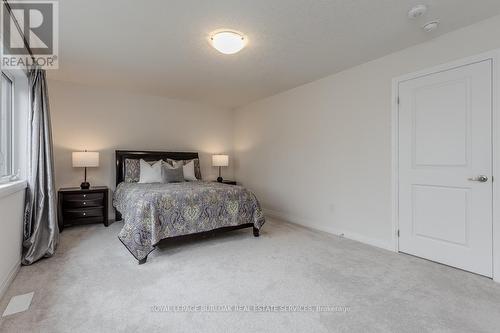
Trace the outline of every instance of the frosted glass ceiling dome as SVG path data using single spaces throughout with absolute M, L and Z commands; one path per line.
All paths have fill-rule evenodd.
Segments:
M 239 52 L 245 47 L 246 43 L 246 38 L 242 34 L 232 31 L 227 30 L 219 32 L 213 34 L 210 39 L 212 45 L 215 49 L 224 54 L 234 54 Z

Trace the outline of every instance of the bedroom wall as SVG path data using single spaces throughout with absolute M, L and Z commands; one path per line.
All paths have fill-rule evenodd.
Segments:
M 71 159 L 72 151 L 90 150 L 100 152 L 100 167 L 88 169 L 88 178 L 91 184 L 107 185 L 114 190 L 115 178 L 114 153 L 115 149 L 161 150 L 168 151 L 199 151 L 203 178 L 209 180 L 217 178 L 217 169 L 211 166 L 211 154 L 216 153 L 229 153 L 231 162 L 233 112 L 229 110 L 207 106 L 191 102 L 176 100 L 162 97 L 139 95 L 87 86 L 78 84 L 49 80 L 49 94 L 51 110 L 55 159 L 56 187 L 78 186 L 83 180 L 83 169 L 72 168 Z M 223 169 L 223 178 L 233 179 L 232 167 Z
M 24 193 L 25 185 L 19 187 L 7 195 L 0 194 L 0 205 L 2 232 L 0 232 L 0 299 L 1 299 L 18 272 L 21 262 L 22 249 L 23 229 L 24 197 Z
M 290 221 L 337 234 L 385 248 L 393 249 L 393 236 L 391 216 L 391 81 L 394 77 L 500 47 L 500 15 L 493 18 L 404 50 L 268 98 L 236 110 L 235 119 L 235 151 L 237 162 L 235 171 L 236 179 L 255 191 L 268 213 Z
M 22 70 L 12 70 L 7 72 L 14 78 L 14 117 L 13 121 L 14 135 L 14 148 L 13 150 L 14 170 L 19 170 L 20 180 L 6 184 L 0 184 L 0 223 L 1 227 L 0 238 L 0 300 L 18 272 L 21 263 L 23 232 L 24 201 L 26 184 L 27 160 L 27 142 L 29 99 L 28 79 Z

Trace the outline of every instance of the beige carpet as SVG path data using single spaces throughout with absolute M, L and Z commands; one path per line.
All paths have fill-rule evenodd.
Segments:
M 69 228 L 62 233 L 62 242 L 55 256 L 28 267 L 23 267 L 0 304 L 2 312 L 11 296 L 36 291 L 29 311 L 1 318 L 0 332 L 316 332 L 353 331 L 375 332 L 422 332 L 427 331 L 498 332 L 500 328 L 500 285 L 486 278 L 409 256 L 400 255 L 323 233 L 276 221 L 269 221 L 264 227 L 261 238 L 253 238 L 251 228 L 201 240 L 165 245 L 150 255 L 147 264 L 139 266 L 116 237 L 122 224 L 116 223 L 108 228 L 98 225 Z M 153 312 L 151 308 L 177 305 L 239 305 L 239 312 Z M 325 312 L 291 312 L 287 305 L 324 305 L 349 307 L 347 312 L 338 308 Z M 252 305 L 273 306 L 259 308 L 259 312 L 246 312 Z

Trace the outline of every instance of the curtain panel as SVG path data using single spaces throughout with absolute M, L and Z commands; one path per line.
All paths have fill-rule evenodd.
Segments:
M 26 191 L 24 223 L 24 234 L 22 264 L 29 265 L 44 257 L 49 257 L 53 255 L 57 247 L 59 236 L 59 231 L 57 223 L 57 207 L 54 174 L 53 148 L 51 126 L 47 83 L 45 70 L 35 69 L 29 72 L 29 90 L 30 101 L 28 138 L 29 146 L 29 162 L 27 176 L 28 187 Z

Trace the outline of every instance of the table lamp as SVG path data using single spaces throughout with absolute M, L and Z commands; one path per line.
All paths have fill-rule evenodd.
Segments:
M 84 169 L 84 182 L 80 184 L 81 189 L 90 189 L 90 184 L 87 180 L 87 167 L 99 167 L 99 152 L 89 152 L 85 151 L 83 152 L 72 152 L 72 164 L 74 168 L 83 167 Z
M 219 176 L 217 179 L 218 182 L 222 182 L 223 180 L 223 178 L 221 176 L 221 167 L 227 167 L 228 165 L 228 155 L 213 155 L 212 158 L 212 165 L 218 167 L 219 167 Z

